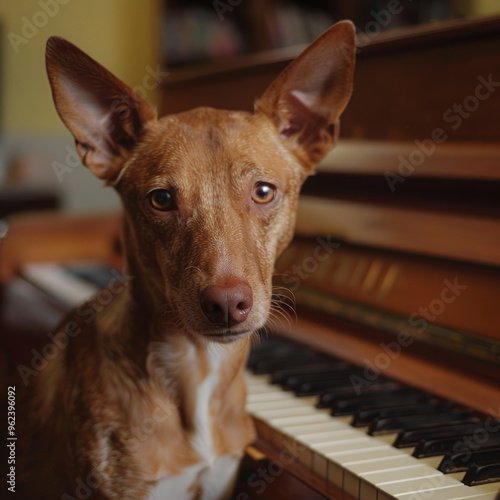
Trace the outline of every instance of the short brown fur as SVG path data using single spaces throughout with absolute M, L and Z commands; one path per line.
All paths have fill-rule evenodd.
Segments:
M 28 498 L 59 498 L 89 490 L 90 499 L 148 499 L 163 480 L 168 482 L 168 492 L 181 487 L 185 498 L 220 499 L 229 497 L 232 477 L 226 477 L 216 466 L 221 457 L 237 461 L 254 437 L 253 425 L 245 410 L 244 368 L 252 335 L 263 327 L 271 311 L 272 277 L 275 260 L 292 238 L 300 185 L 336 141 L 340 116 L 350 98 L 354 60 L 354 30 L 351 23 L 342 21 L 323 34 L 273 83 L 257 103 L 254 114 L 201 108 L 157 120 L 154 111 L 131 89 L 74 46 L 60 38 L 50 38 L 47 48 L 47 69 L 57 111 L 73 135 L 82 161 L 93 173 L 117 190 L 124 206 L 123 237 L 127 279 L 122 287 L 109 288 L 114 300 L 103 310 L 96 313 L 89 302 L 70 314 L 61 327 L 60 338 L 69 324 L 80 331 L 38 376 L 30 388 L 34 394 L 31 410 L 34 440 L 29 463 L 24 470 Z M 159 210 L 151 198 L 157 190 L 174 202 Z M 182 499 L 163 493 L 161 498 Z

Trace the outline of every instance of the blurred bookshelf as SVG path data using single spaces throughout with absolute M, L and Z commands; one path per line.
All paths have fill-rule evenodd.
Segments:
M 216 27 L 227 23 L 238 38 L 236 43 L 222 53 L 206 52 L 179 58 L 165 58 L 168 75 L 161 85 L 160 115 L 182 112 L 199 106 L 252 111 L 255 100 L 293 59 L 323 30 L 319 22 L 307 23 L 305 15 L 300 16 L 307 28 L 293 30 L 295 38 L 283 33 L 283 7 L 308 10 L 328 26 L 341 19 L 352 19 L 357 29 L 358 45 L 353 97 L 342 118 L 341 137 L 345 139 L 411 141 L 418 137 L 426 137 L 437 126 L 443 125 L 443 114 L 455 103 L 462 103 L 478 85 L 478 76 L 490 75 L 500 52 L 500 2 L 496 0 L 366 0 L 362 2 L 347 1 L 221 0 L 232 9 L 222 11 L 222 21 L 215 9 L 213 1 L 192 0 L 184 2 L 170 0 L 165 15 L 176 12 L 180 17 L 193 9 L 207 9 L 206 15 Z M 498 141 L 497 123 L 500 110 L 500 100 L 496 94 L 458 127 L 447 129 L 448 139 L 455 141 Z M 172 43 L 182 46 L 184 37 L 194 36 L 184 31 Z M 397 13 L 387 15 L 390 8 Z
M 236 59 L 243 55 L 287 47 L 308 44 L 336 21 L 342 19 L 351 19 L 359 32 L 382 31 L 437 21 L 467 17 L 474 12 L 474 0 L 364 0 L 360 2 L 349 0 L 164 0 L 161 23 L 161 42 L 163 63 L 168 69 L 195 65 L 202 62 L 223 62 Z

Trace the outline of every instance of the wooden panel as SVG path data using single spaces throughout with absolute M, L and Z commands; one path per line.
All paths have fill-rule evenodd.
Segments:
M 254 55 L 242 57 L 235 61 L 215 64 L 205 64 L 189 69 L 174 71 L 167 77 L 163 85 L 163 95 L 160 112 L 161 115 L 180 112 L 200 106 L 209 106 L 222 109 L 231 109 L 252 111 L 255 99 L 262 94 L 267 87 L 278 75 L 300 52 L 305 47 L 293 48 L 273 50 Z
M 403 328 L 418 327 L 416 333 L 425 333 L 430 323 L 446 326 L 458 331 L 471 332 L 500 340 L 497 305 L 500 294 L 500 270 L 433 259 L 425 259 L 397 253 L 354 247 L 336 242 L 332 244 L 325 239 L 319 241 L 296 239 L 277 262 L 276 284 L 289 288 L 297 295 L 301 288 L 305 287 L 361 304 L 402 315 Z M 458 344 L 458 334 L 453 340 Z M 312 301 L 314 293 L 310 293 Z
M 491 35 L 398 52 L 382 53 L 359 60 L 355 76 L 353 97 L 342 119 L 342 132 L 347 137 L 403 140 L 430 138 L 436 129 L 442 129 L 448 140 L 473 140 L 498 141 L 500 137 L 495 123 L 500 113 L 500 71 L 498 59 L 492 55 L 500 53 L 500 34 Z M 487 80 L 495 83 L 484 84 Z
M 351 243 L 461 260 L 491 265 L 500 265 L 500 220 L 474 216 L 433 213 L 404 208 L 395 209 L 367 204 L 321 199 L 304 196 L 300 200 L 297 221 L 297 233 L 306 236 L 315 236 L 322 235 L 337 238 Z
M 330 500 L 350 500 L 343 496 L 340 490 L 335 490 L 335 495 L 327 490 L 325 480 L 319 488 L 318 485 L 319 479 L 315 474 L 295 460 L 290 461 L 290 453 L 289 448 L 284 448 L 288 452 L 286 464 L 283 463 L 283 448 L 278 450 L 267 442 L 260 439 L 251 447 L 247 448 L 232 498 L 234 500 L 248 500 L 252 499 L 267 500 L 285 499 Z M 276 474 L 276 469 L 283 467 L 282 473 Z
M 282 325 L 280 331 L 283 335 L 317 348 L 321 350 L 357 364 L 373 367 L 407 384 L 421 388 L 443 397 L 471 407 L 492 416 L 500 417 L 500 386 L 487 380 L 476 377 L 472 374 L 461 370 L 468 368 L 464 366 L 456 366 L 453 370 L 448 366 L 439 365 L 432 358 L 427 360 L 420 357 L 414 357 L 402 347 L 400 354 L 390 357 L 384 349 L 382 343 L 378 344 L 372 341 L 355 336 L 347 330 L 340 330 L 334 327 L 301 318 L 294 324 L 287 323 Z
M 499 141 L 497 118 L 500 114 L 499 64 L 497 55 L 500 51 L 500 17 L 480 20 L 455 20 L 425 26 L 384 32 L 372 37 L 360 37 L 353 96 L 342 120 L 341 136 L 351 138 L 409 140 L 429 138 L 437 127 L 442 129 L 448 140 Z M 202 105 L 231 109 L 252 110 L 254 101 L 274 79 L 305 47 L 299 46 L 240 58 L 233 62 L 221 64 L 206 64 L 199 67 L 174 72 L 164 81 L 161 114 L 178 112 Z M 480 92 L 482 99 L 475 99 L 476 90 L 482 80 L 493 82 Z M 474 111 L 462 110 L 463 118 L 454 109 L 455 105 L 468 107 Z
M 450 142 L 442 144 L 407 141 L 390 141 L 354 140 L 344 139 L 326 156 L 317 168 L 318 173 L 343 173 L 357 175 L 383 175 L 389 172 L 396 176 L 406 177 L 431 177 L 469 179 L 493 179 L 500 180 L 500 143 Z
M 117 241 L 121 228 L 121 218 L 116 214 L 79 216 L 48 213 L 44 214 L 25 214 L 11 217 L 8 221 L 9 227 L 6 237 L 1 241 L 0 280 L 7 281 L 18 271 L 21 264 L 30 261 L 47 261 L 64 262 L 68 260 L 89 260 L 117 262 Z

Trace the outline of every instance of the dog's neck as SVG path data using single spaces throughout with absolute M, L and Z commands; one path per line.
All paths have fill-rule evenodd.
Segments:
M 132 319 L 138 316 L 143 323 L 142 328 L 147 324 L 152 323 L 155 317 L 168 311 L 164 310 L 168 305 L 165 295 L 165 290 L 160 289 L 157 283 L 161 273 L 160 269 L 151 270 L 151 262 L 146 269 L 142 261 L 145 257 L 141 248 L 142 243 L 134 233 L 133 224 L 130 224 L 125 213 L 123 224 L 123 243 L 126 273 L 129 277 L 127 283 Z
M 124 287 L 109 306 L 109 310 L 100 315 L 98 321 L 105 336 L 114 330 L 117 340 L 115 344 L 119 350 L 128 350 L 124 359 L 135 359 L 138 370 L 159 381 L 165 381 L 167 377 L 179 377 L 179 381 L 174 384 L 170 382 L 166 384 L 170 392 L 176 392 L 175 397 L 183 399 L 180 395 L 192 393 L 193 387 L 198 386 L 210 372 L 224 370 L 224 384 L 230 383 L 245 363 L 252 337 L 247 337 L 229 344 L 215 344 L 192 334 L 185 328 L 165 294 L 165 290 L 160 290 L 150 272 L 146 272 L 137 258 L 137 251 L 125 255 L 126 265 Z M 188 395 L 186 402 L 187 406 L 191 405 Z M 126 242 L 126 248 L 130 248 L 131 242 Z M 125 239 L 128 233 L 124 231 Z
M 130 428 L 138 430 L 138 452 L 148 470 L 154 471 L 150 479 L 157 480 L 169 475 L 180 463 L 181 467 L 198 463 L 212 463 L 220 456 L 238 454 L 253 438 L 252 423 L 244 412 L 245 390 L 243 374 L 250 344 L 250 336 L 229 344 L 217 344 L 193 337 L 183 331 L 151 321 L 147 313 L 139 311 L 132 294 L 137 284 L 132 280 L 98 316 L 96 323 L 99 340 L 102 378 L 109 394 L 120 394 L 130 407 Z M 153 429 L 144 431 L 143 421 L 153 421 Z

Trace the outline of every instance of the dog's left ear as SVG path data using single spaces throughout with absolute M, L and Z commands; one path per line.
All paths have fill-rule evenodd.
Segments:
M 156 119 L 156 113 L 145 101 L 130 88 L 93 59 L 65 39 L 58 37 L 50 37 L 47 43 L 46 56 L 46 66 L 55 105 L 58 113 L 64 123 L 74 136 L 77 150 L 84 164 L 98 177 L 110 184 L 116 183 L 123 165 L 129 156 L 131 150 L 143 133 L 144 125 L 151 120 Z
M 319 37 L 295 60 L 275 80 L 256 104 L 256 111 L 267 115 L 273 122 L 281 137 L 299 159 L 309 174 L 313 168 L 333 146 L 338 136 L 339 128 L 339 118 L 351 96 L 355 59 L 355 27 L 350 21 L 342 21 L 337 23 Z

